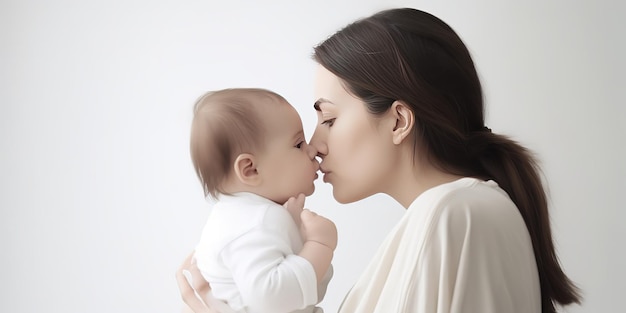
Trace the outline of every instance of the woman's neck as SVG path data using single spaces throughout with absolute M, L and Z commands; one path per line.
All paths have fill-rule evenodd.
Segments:
M 460 179 L 462 176 L 451 174 L 441 170 L 428 161 L 422 160 L 400 162 L 394 177 L 393 181 L 388 184 L 385 193 L 389 195 L 401 204 L 405 209 L 409 207 L 417 197 L 427 190 L 439 185 L 451 182 Z

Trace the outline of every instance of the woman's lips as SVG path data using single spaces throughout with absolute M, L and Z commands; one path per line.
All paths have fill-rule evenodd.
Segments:
M 329 171 L 328 171 L 322 167 L 322 164 L 320 164 L 320 166 L 319 170 L 322 174 L 323 176 L 323 180 L 325 183 L 329 182 L 329 176 L 331 172 Z

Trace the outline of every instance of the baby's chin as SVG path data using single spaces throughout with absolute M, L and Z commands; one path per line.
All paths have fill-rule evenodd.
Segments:
M 308 197 L 309 196 L 313 194 L 315 190 L 315 185 L 313 184 L 311 184 L 311 187 L 301 193 L 305 194 L 304 195 Z

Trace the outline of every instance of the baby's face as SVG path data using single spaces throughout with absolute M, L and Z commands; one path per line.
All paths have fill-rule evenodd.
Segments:
M 288 198 L 303 193 L 308 196 L 312 194 L 315 188 L 314 184 L 319 168 L 319 164 L 315 157 L 317 153 L 305 140 L 302 123 L 298 113 L 290 104 L 284 102 L 273 105 L 259 113 L 266 131 L 264 145 L 261 153 L 257 155 L 258 161 L 257 170 L 263 179 L 264 196 L 280 204 L 286 202 Z

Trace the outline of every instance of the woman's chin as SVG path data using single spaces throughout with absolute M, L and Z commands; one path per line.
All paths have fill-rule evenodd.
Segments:
M 337 202 L 342 204 L 346 204 L 358 201 L 359 200 L 363 198 L 354 197 L 354 195 L 347 194 L 344 192 L 342 192 L 333 186 L 333 196 Z

